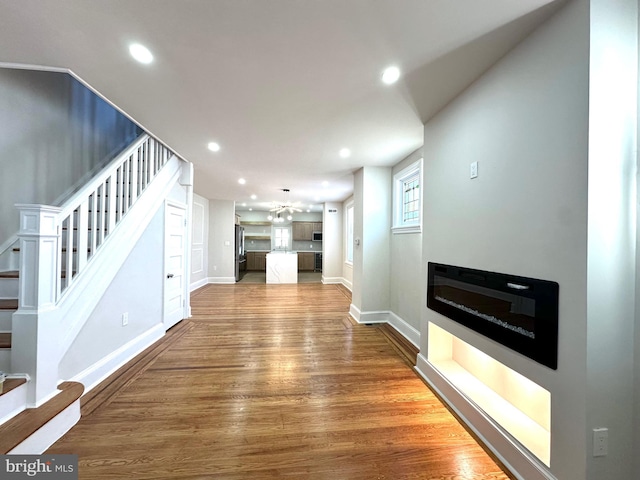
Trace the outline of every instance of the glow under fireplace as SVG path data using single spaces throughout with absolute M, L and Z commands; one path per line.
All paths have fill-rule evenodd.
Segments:
M 550 464 L 551 395 L 549 391 L 436 325 L 430 322 L 428 341 L 428 361 L 435 368 L 460 392 L 486 413 L 496 423 L 513 437 L 549 468 Z

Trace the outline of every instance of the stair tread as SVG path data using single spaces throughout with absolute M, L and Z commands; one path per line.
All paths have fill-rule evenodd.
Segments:
M 38 408 L 28 409 L 17 415 L 0 426 L 0 454 L 6 454 L 17 446 L 63 411 L 74 402 L 80 398 L 84 391 L 84 387 L 81 383 L 75 382 L 63 382 L 58 387 L 61 392 Z
M 18 299 L 0 299 L 0 310 L 17 310 L 18 308 Z
M 3 390 L 1 394 L 0 392 L 0 396 L 4 395 L 8 393 L 18 387 L 26 383 L 26 379 L 24 378 L 9 378 L 4 381 L 3 386 Z
M 11 333 L 0 333 L 0 349 L 12 348 L 11 347 Z

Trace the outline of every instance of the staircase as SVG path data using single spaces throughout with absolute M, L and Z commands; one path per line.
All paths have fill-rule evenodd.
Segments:
M 18 271 L 6 271 L 0 273 L 0 371 L 7 372 L 11 370 L 11 346 L 12 316 L 18 307 Z
M 60 207 L 37 205 L 15 205 L 20 211 L 19 242 L 5 251 L 4 271 L 0 271 L 0 371 L 21 373 L 27 379 L 16 386 L 15 377 L 5 382 L 12 390 L 0 395 L 0 453 L 41 453 L 50 440 L 23 440 L 47 430 L 47 424 L 70 424 L 61 431 L 59 427 L 53 429 L 53 442 L 79 419 L 79 399 L 84 387 L 74 382 L 63 382 L 58 376 L 60 362 L 78 335 L 139 238 L 177 181 L 182 178 L 184 162 L 158 141 L 144 134 L 116 158 Z M 17 429 L 25 433 L 11 435 L 11 442 L 1 442 Z M 60 415 L 67 420 L 53 420 Z
M 19 270 L 7 270 L 0 272 L 0 372 L 11 372 L 12 318 L 14 313 L 18 310 Z M 18 256 L 20 251 L 20 247 L 15 247 L 11 249 L 12 254 Z M 66 259 L 66 247 L 61 250 L 63 263 Z M 66 229 L 63 229 L 62 236 L 62 241 L 65 242 L 66 238 Z M 66 272 L 61 272 L 61 277 L 66 280 Z M 77 253 L 77 249 L 75 247 L 72 252 Z M 90 255 L 90 248 L 87 253 Z
M 7 372 L 11 371 L 12 319 L 14 313 L 18 310 L 19 274 L 19 270 L 8 270 L 4 271 L 0 271 L 0 372 Z M 63 247 L 60 251 L 62 264 L 66 266 L 67 258 L 67 247 Z M 20 247 L 12 247 L 10 253 L 18 259 L 15 263 L 19 264 L 19 259 Z M 67 227 L 63 227 L 61 238 L 62 244 L 67 244 Z M 73 242 L 72 254 L 77 255 L 77 234 Z M 61 279 L 65 282 L 67 276 L 65 271 L 61 271 Z M 87 257 L 91 257 L 91 248 L 87 247 Z M 89 227 L 88 231 L 93 233 L 93 229 Z M 72 261 L 74 268 L 76 263 L 74 259 Z M 102 241 L 106 237 L 106 233 L 102 237 Z M 77 226 L 73 230 L 77 232 Z

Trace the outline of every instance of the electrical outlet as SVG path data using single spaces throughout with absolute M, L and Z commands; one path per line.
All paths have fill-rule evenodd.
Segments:
M 593 457 L 606 456 L 608 453 L 608 428 L 597 428 L 593 430 Z
M 128 316 L 128 312 L 126 312 L 122 314 L 122 325 L 123 327 L 128 325 L 129 320 Z

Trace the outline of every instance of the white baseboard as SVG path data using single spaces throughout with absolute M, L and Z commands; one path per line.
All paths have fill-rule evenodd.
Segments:
M 420 344 L 420 332 L 393 312 L 387 311 L 362 311 L 352 303 L 349 312 L 350 316 L 357 322 L 360 324 L 387 323 L 393 327 L 416 347 L 419 348 Z
M 343 280 L 345 280 L 341 277 L 329 277 L 322 275 L 321 276 L 321 282 L 324 284 L 343 284 Z
M 416 347 L 419 348 L 420 344 L 420 331 L 415 328 L 393 312 L 389 312 L 389 316 L 388 323 L 393 327 Z
M 340 284 L 344 286 L 351 291 L 352 291 L 352 282 L 349 281 L 343 277 L 327 277 L 323 275 L 322 274 L 321 281 L 324 284 Z
M 443 376 L 423 355 L 419 352 L 415 370 L 458 416 L 496 456 L 518 480 L 558 480 L 540 462 L 505 431 Z
M 210 284 L 235 284 L 236 282 L 235 277 L 208 277 L 207 279 L 207 283 Z
M 85 387 L 84 393 L 87 393 L 123 365 L 147 348 L 163 337 L 165 333 L 164 324 L 158 324 L 137 337 L 131 340 L 124 345 L 73 377 L 71 381 L 82 383 Z
M 389 319 L 389 311 L 366 311 L 364 312 L 360 310 L 353 304 L 351 304 L 349 313 L 358 323 L 362 324 L 383 323 L 387 323 Z
M 361 312 L 360 311 L 353 303 L 351 305 L 350 303 L 349 315 L 357 322 L 359 322 Z
M 45 451 L 73 427 L 79 420 L 81 415 L 80 410 L 80 400 L 79 398 L 50 421 L 44 425 L 33 434 L 7 453 L 10 454 L 41 454 Z
M 202 279 L 197 281 L 190 284 L 190 292 L 192 292 L 208 284 L 208 277 L 207 279 L 206 277 Z

